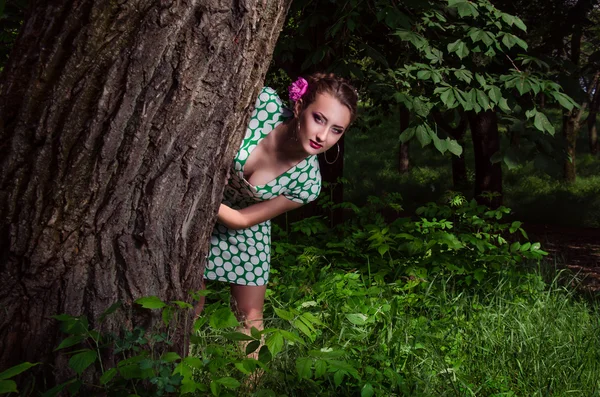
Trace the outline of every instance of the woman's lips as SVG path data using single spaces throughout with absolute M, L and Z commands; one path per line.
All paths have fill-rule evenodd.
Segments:
M 312 140 L 310 140 L 310 146 L 314 149 L 319 149 L 323 147 L 323 146 L 319 144 Z

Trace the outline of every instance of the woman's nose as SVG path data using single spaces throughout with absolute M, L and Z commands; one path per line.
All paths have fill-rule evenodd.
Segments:
M 316 137 L 318 142 L 323 142 L 325 141 L 327 136 L 328 130 L 324 125 L 317 133 Z

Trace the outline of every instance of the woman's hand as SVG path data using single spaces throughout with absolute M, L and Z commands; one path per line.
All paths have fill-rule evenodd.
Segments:
M 220 205 L 218 213 L 218 221 L 231 229 L 245 229 L 273 218 L 288 211 L 301 207 L 303 204 L 294 202 L 281 195 L 273 199 L 261 202 L 239 210 L 236 210 L 224 204 Z

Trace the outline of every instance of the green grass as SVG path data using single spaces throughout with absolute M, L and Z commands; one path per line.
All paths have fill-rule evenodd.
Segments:
M 376 395 L 389 396 L 548 396 L 600 396 L 600 342 L 600 322 L 596 306 L 578 300 L 568 291 L 555 285 L 545 287 L 538 276 L 530 275 L 518 280 L 500 277 L 493 288 L 481 287 L 470 291 L 454 290 L 448 280 L 431 280 L 437 288 L 407 289 L 400 283 L 382 285 L 356 272 L 340 271 L 327 267 L 325 259 L 314 259 L 309 269 L 304 262 L 275 274 L 275 281 L 269 290 L 266 310 L 267 326 L 298 333 L 305 338 L 304 344 L 286 344 L 256 386 L 267 395 L 288 396 L 305 395 L 326 396 L 357 395 L 367 387 L 372 387 Z M 296 313 L 297 317 L 309 313 L 319 320 L 309 332 L 313 340 L 291 323 L 274 314 L 274 308 Z M 214 331 L 207 330 L 203 337 L 217 344 L 223 344 Z M 303 377 L 299 377 L 298 360 L 307 360 L 309 368 Z M 309 284 L 302 282 L 308 270 L 314 272 L 315 283 Z M 326 367 L 323 375 L 317 376 L 319 361 Z M 336 371 L 346 371 L 338 384 L 335 378 Z
M 321 220 L 312 217 L 290 226 L 290 234 L 276 229 L 272 253 L 272 267 L 265 309 L 265 343 L 273 357 L 263 351 L 259 356 L 260 364 L 246 358 L 233 341 L 231 329 L 217 329 L 208 325 L 222 322 L 228 287 L 219 282 L 208 287 L 216 289 L 203 316 L 204 325 L 196 337 L 194 353 L 205 362 L 205 369 L 198 373 L 198 381 L 205 384 L 229 377 L 239 380 L 238 395 L 283 396 L 581 396 L 600 396 L 600 307 L 597 301 L 582 299 L 570 289 L 573 282 L 566 273 L 556 275 L 535 261 L 538 244 L 519 243 L 518 223 L 502 224 L 502 211 L 488 211 L 471 203 L 455 201 L 451 206 L 428 205 L 417 222 L 406 218 L 388 222 L 372 211 L 375 201 L 357 212 L 355 218 L 332 230 Z M 256 365 L 262 365 L 264 372 L 257 381 L 248 373 Z
M 438 200 L 448 190 L 452 188 L 451 158 L 449 154 L 442 155 L 430 145 L 424 148 L 415 140 L 410 143 L 411 170 L 402 176 L 398 171 L 398 123 L 392 119 L 382 122 L 374 122 L 372 127 L 361 126 L 352 129 L 346 138 L 345 177 L 349 182 L 345 189 L 345 200 L 358 204 L 364 203 L 369 195 L 381 196 L 386 193 L 400 193 L 404 198 L 403 206 L 409 214 L 425 202 Z M 536 168 L 533 163 L 523 164 L 511 170 L 503 165 L 504 203 L 514 211 L 515 219 L 535 223 L 552 223 L 575 226 L 600 227 L 600 156 L 591 156 L 588 152 L 587 129 L 584 125 L 580 132 L 577 148 L 577 181 L 571 185 L 565 184 L 560 178 L 561 163 L 557 162 L 552 176 Z M 465 154 L 470 184 L 474 182 L 473 156 L 469 134 L 465 139 Z M 560 139 L 560 125 L 555 125 L 557 132 L 556 139 Z M 472 197 L 472 190 L 463 192 L 468 198 Z M 505 135 L 503 145 L 507 144 Z

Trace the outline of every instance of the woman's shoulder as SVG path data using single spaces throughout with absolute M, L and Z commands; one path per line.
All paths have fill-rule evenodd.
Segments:
M 272 87 L 265 86 L 260 91 L 255 104 L 255 109 L 259 110 L 263 109 L 270 113 L 275 113 L 282 114 L 286 118 L 291 116 L 291 111 L 286 107 L 284 105 L 280 97 L 276 91 Z

